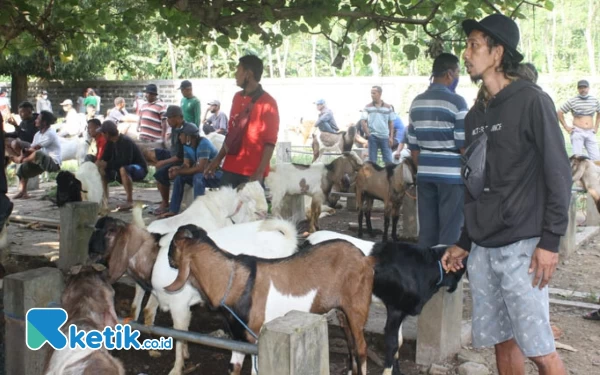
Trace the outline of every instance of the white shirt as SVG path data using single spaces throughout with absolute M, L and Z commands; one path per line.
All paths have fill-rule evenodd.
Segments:
M 31 147 L 38 145 L 42 146 L 40 150 L 52 158 L 57 165 L 61 165 L 61 149 L 58 135 L 54 129 L 49 128 L 42 134 L 41 130 L 35 134 L 32 142 Z

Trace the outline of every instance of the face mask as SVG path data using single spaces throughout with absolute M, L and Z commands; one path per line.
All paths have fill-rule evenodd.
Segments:
M 42 97 L 43 99 L 47 99 L 48 96 L 47 95 L 43 95 Z
M 457 86 L 459 81 L 459 77 L 457 76 L 448 87 L 449 90 L 453 92 L 455 92 L 455 90 Z
M 584 96 L 583 95 L 579 95 L 578 94 L 579 98 L 583 99 L 587 99 L 589 96 L 589 94 Z

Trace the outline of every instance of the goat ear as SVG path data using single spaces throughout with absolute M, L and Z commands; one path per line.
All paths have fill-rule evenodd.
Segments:
M 69 270 L 69 275 L 76 275 L 80 272 L 81 272 L 83 265 L 80 264 L 72 266 Z
M 107 269 L 105 265 L 98 263 L 93 263 L 91 266 L 93 269 L 99 272 L 103 272 L 104 271 Z
M 108 279 L 111 284 L 118 280 L 126 271 L 127 269 L 129 259 L 127 245 L 129 241 L 129 237 L 133 234 L 126 230 L 115 237 L 115 241 L 112 247 L 111 247 L 108 264 Z
M 169 292 L 175 292 L 183 288 L 189 277 L 190 269 L 190 256 L 183 256 L 181 260 L 181 264 L 179 265 L 178 274 L 175 280 L 168 286 L 163 289 Z

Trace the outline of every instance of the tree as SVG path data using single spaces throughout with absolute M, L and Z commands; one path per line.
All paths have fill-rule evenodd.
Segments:
M 101 64 L 109 62 L 104 57 L 118 50 L 117 40 L 141 32 L 143 24 L 134 21 L 142 21 L 151 13 L 141 0 L 4 0 L 0 4 L 0 73 L 11 76 L 12 91 L 11 98 L 13 108 L 27 96 L 27 76 L 32 75 L 44 78 L 87 78 L 97 72 L 104 73 Z

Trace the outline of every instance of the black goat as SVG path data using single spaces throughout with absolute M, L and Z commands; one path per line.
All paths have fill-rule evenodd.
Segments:
M 67 202 L 82 202 L 82 183 L 76 178 L 74 174 L 68 171 L 60 171 L 56 177 L 57 187 L 56 203 L 60 207 L 64 206 Z
M 455 291 L 466 268 L 456 273 L 452 272 L 446 274 L 442 269 L 440 261 L 448 246 L 440 246 L 429 249 L 422 249 L 413 244 L 398 242 L 375 243 L 370 254 L 376 259 L 373 289 L 373 295 L 381 299 L 387 308 L 387 318 L 384 333 L 386 350 L 384 364 L 384 374 L 400 374 L 398 362 L 394 358 L 399 349 L 398 339 L 399 329 L 406 315 L 419 315 L 425 305 L 441 287 L 447 286 L 449 294 Z

